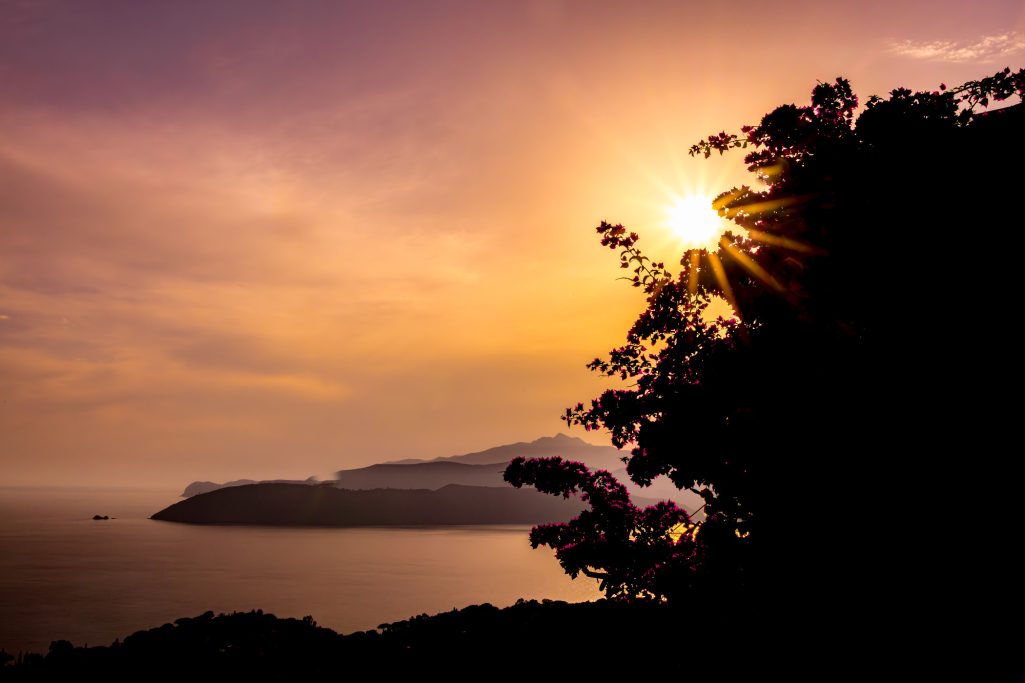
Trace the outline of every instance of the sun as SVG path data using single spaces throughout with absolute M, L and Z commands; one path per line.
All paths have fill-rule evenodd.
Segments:
M 676 200 L 666 211 L 666 225 L 677 237 L 685 249 L 702 249 L 714 251 L 727 225 L 713 208 L 711 198 L 699 195 L 691 195 Z

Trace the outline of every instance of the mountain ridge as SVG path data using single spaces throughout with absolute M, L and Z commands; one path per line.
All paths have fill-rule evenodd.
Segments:
M 640 487 L 630 480 L 621 459 L 625 453 L 608 446 L 597 446 L 559 432 L 554 436 L 541 437 L 533 441 L 501 445 L 480 451 L 428 460 L 410 459 L 383 462 L 363 467 L 336 471 L 334 481 L 319 482 L 313 477 L 303 480 L 256 480 L 242 479 L 220 484 L 212 482 L 192 482 L 181 495 L 186 498 L 229 487 L 277 483 L 315 485 L 321 484 L 356 491 L 383 489 L 422 489 L 437 490 L 449 484 L 480 487 L 507 488 L 503 475 L 506 464 L 515 457 L 561 457 L 582 462 L 592 469 L 610 470 L 627 488 L 636 501 L 659 499 L 671 500 L 689 510 L 696 510 L 703 502 L 695 493 L 678 489 L 662 476 L 649 487 Z
M 416 459 L 410 458 L 379 463 L 389 465 L 405 465 L 435 462 L 457 462 L 469 464 L 504 464 L 516 457 L 549 457 L 558 456 L 571 460 L 581 460 L 591 468 L 610 469 L 623 466 L 622 460 L 627 454 L 610 446 L 601 446 L 590 444 L 576 437 L 560 433 L 553 436 L 544 436 L 529 442 L 519 442 L 492 447 L 485 450 L 450 456 L 446 456 L 429 459 Z

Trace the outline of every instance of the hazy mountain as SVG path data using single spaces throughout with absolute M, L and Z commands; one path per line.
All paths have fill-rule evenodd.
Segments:
M 660 476 L 655 479 L 650 486 L 644 487 L 639 486 L 630 479 L 624 466 L 612 472 L 615 477 L 626 485 L 633 502 L 639 506 L 644 499 L 665 500 L 670 500 L 676 503 L 688 511 L 695 511 L 705 503 L 698 495 L 688 490 L 680 490 L 666 476 Z
M 222 484 L 206 481 L 196 481 L 186 486 L 181 496 L 186 498 L 224 488 L 256 484 L 259 483 L 286 483 L 312 485 L 319 484 L 319 480 L 315 477 L 310 477 L 305 480 L 266 480 L 260 481 L 245 479 L 230 481 Z
M 619 458 L 629 453 L 609 447 L 591 445 L 579 439 L 560 434 L 553 437 L 544 437 L 528 443 L 524 442 L 500 446 L 478 452 L 441 458 L 429 461 L 409 459 L 349 470 L 341 470 L 336 473 L 338 487 L 350 489 L 398 488 L 419 488 L 438 489 L 449 484 L 502 487 L 507 486 L 502 477 L 505 464 L 514 457 L 544 457 L 559 456 L 565 459 L 582 461 L 593 469 L 608 469 L 627 487 L 636 504 L 643 504 L 644 500 L 671 500 L 691 511 L 697 509 L 704 502 L 695 494 L 677 489 L 666 477 L 658 477 L 650 487 L 639 487 L 630 480 Z
M 474 465 L 448 461 L 434 461 L 409 464 L 381 464 L 363 468 L 338 471 L 335 483 L 339 488 L 361 490 L 385 488 L 404 489 L 425 488 L 435 490 L 451 484 L 470 486 L 508 487 L 502 476 L 505 464 Z M 695 510 L 704 503 L 695 493 L 678 490 L 666 477 L 658 477 L 650 487 L 641 487 L 631 482 L 624 468 L 620 468 L 612 473 L 626 485 L 635 504 L 642 505 L 650 504 L 655 500 L 671 500 L 689 510 Z
M 151 519 L 188 523 L 320 526 L 382 526 L 502 524 L 531 524 L 565 521 L 577 515 L 585 506 L 576 498 L 566 499 L 526 489 L 448 485 L 436 491 L 426 490 L 379 489 L 363 491 L 339 489 L 332 486 L 313 486 L 298 484 L 253 484 L 220 489 L 188 498 L 154 514 Z
M 376 489 L 424 489 L 437 490 L 450 485 L 508 488 L 502 477 L 505 464 L 514 457 L 544 457 L 559 456 L 565 459 L 582 461 L 593 469 L 609 469 L 627 486 L 635 503 L 639 505 L 649 504 L 655 500 L 672 500 L 689 510 L 697 509 L 703 502 L 693 493 L 678 490 L 667 478 L 659 477 L 651 487 L 640 487 L 630 481 L 619 458 L 627 453 L 607 446 L 594 446 L 579 439 L 560 434 L 553 437 L 543 437 L 531 442 L 524 442 L 494 447 L 483 451 L 425 461 L 412 459 L 372 465 L 367 467 L 337 471 L 335 485 L 340 488 L 360 491 Z M 314 476 L 304 481 L 292 480 L 272 480 L 258 481 L 243 479 L 220 484 L 213 482 L 192 482 L 181 495 L 186 498 L 228 487 L 277 483 L 310 485 L 320 483 Z
M 404 465 L 431 462 L 456 462 L 468 464 L 483 464 L 506 463 L 518 456 L 529 458 L 559 456 L 564 459 L 582 461 L 590 467 L 610 470 L 622 467 L 621 458 L 630 454 L 608 446 L 596 446 L 585 442 L 580 439 L 563 434 L 558 434 L 552 437 L 543 437 L 531 442 L 522 442 L 494 447 L 483 451 L 426 460 L 418 459 L 408 459 L 393 461 L 384 464 Z
M 378 464 L 363 468 L 337 471 L 335 484 L 340 488 L 358 490 L 362 489 L 393 488 L 407 489 L 422 488 L 436 490 L 450 484 L 477 486 L 505 487 L 509 486 L 503 479 L 504 463 L 497 463 L 478 465 L 447 461 L 433 461 L 408 464 Z

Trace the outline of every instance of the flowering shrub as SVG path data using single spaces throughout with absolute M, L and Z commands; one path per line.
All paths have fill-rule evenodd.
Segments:
M 605 470 L 591 471 L 582 463 L 565 461 L 557 457 L 526 460 L 522 457 L 512 460 L 505 472 L 505 479 L 517 488 L 529 485 L 542 492 L 567 497 L 578 494 L 590 507 L 568 523 L 538 525 L 531 530 L 530 541 L 533 548 L 543 545 L 553 548 L 562 567 L 574 579 L 579 574 L 600 580 L 600 588 L 610 598 L 643 598 L 666 599 L 690 583 L 696 569 L 697 551 L 689 514 L 671 502 L 664 501 L 643 509 L 634 506 L 625 487 Z

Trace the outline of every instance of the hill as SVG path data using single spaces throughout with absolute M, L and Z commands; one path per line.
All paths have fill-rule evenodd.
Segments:
M 508 524 L 533 524 L 564 521 L 578 514 L 584 506 L 579 500 L 557 498 L 526 489 L 448 485 L 436 491 L 424 489 L 378 489 L 363 491 L 339 489 L 332 486 L 312 486 L 300 484 L 256 484 L 221 489 L 182 500 L 152 515 L 152 519 L 185 523 L 320 526 L 386 526 Z
M 738 658 L 703 657 L 696 664 L 690 658 L 666 656 L 677 648 L 681 634 L 677 626 L 686 616 L 662 604 L 575 603 L 523 601 L 503 609 L 485 604 L 379 626 L 377 630 L 342 635 L 317 625 L 313 618 L 279 618 L 261 611 L 215 615 L 211 612 L 133 634 L 108 646 L 78 647 L 67 641 L 53 641 L 48 654 L 26 654 L 5 667 L 0 650 L 0 681 L 59 681 L 93 679 L 108 681 L 161 681 L 208 680 L 281 681 L 368 677 L 389 680 L 397 676 L 422 678 L 428 672 L 452 680 L 494 678 L 497 672 L 529 675 L 560 670 L 571 665 L 575 675 L 588 674 L 602 680 L 611 672 L 633 672 L 641 660 L 649 673 L 692 674 L 702 663 L 720 670 Z M 707 655 L 727 647 L 720 638 L 703 638 L 700 632 L 688 635 L 688 645 L 697 646 Z M 575 652 L 622 653 L 573 659 Z
M 340 488 L 356 490 L 382 488 L 397 488 L 412 489 L 417 488 L 438 489 L 451 484 L 475 486 L 509 487 L 503 479 L 504 462 L 479 465 L 448 461 L 433 461 L 408 464 L 378 464 L 363 468 L 348 470 L 341 470 L 336 473 L 336 485 Z

